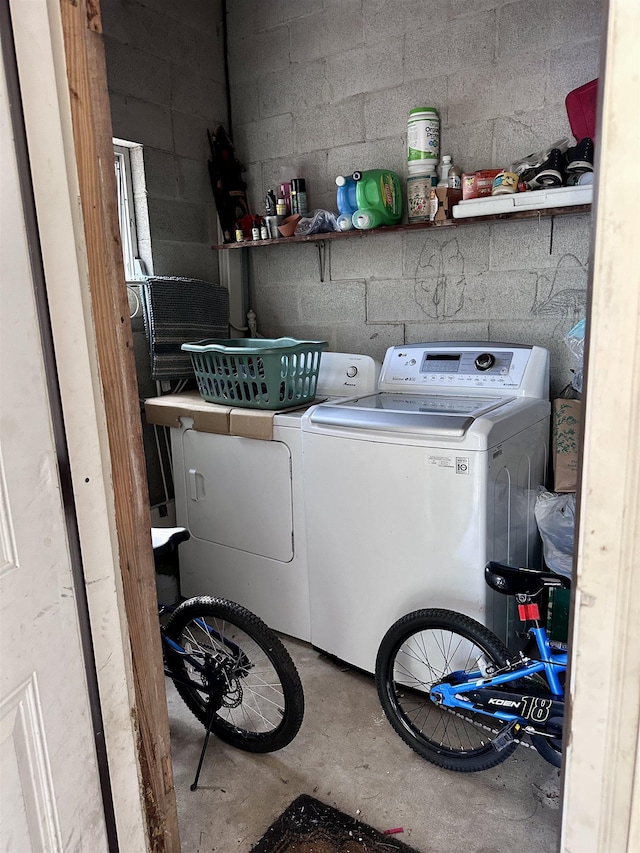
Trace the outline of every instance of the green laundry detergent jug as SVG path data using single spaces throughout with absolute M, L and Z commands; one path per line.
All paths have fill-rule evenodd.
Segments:
M 399 177 L 394 171 L 379 169 L 353 172 L 353 178 L 356 183 L 356 199 L 358 208 L 353 215 L 353 223 L 356 228 L 363 229 L 374 228 L 381 225 L 389 225 L 396 224 L 401 220 L 403 208 L 401 183 Z

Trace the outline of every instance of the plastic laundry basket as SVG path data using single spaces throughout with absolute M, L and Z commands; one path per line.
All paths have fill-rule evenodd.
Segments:
M 315 398 L 321 352 L 328 347 L 327 341 L 302 341 L 287 337 L 276 339 L 233 339 L 227 340 L 211 339 L 182 344 L 182 350 L 190 352 L 199 391 L 204 400 L 229 406 L 273 410 L 282 409 L 303 404 Z

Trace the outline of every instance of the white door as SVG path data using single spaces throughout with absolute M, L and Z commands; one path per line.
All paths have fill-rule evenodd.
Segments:
M 108 849 L 74 590 L 44 368 L 10 118 L 4 65 L 0 66 L 0 420 L 0 850 L 30 853 L 89 851 L 99 853 Z

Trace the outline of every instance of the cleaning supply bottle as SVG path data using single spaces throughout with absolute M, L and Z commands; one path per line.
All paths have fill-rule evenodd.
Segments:
M 445 187 L 449 186 L 448 181 L 449 174 L 452 167 L 451 155 L 443 155 L 440 165 L 439 172 L 439 179 L 437 185 L 439 187 Z
M 357 209 L 356 190 L 356 183 L 352 176 L 337 176 L 335 180 L 337 187 L 337 204 L 339 215 L 352 216 Z
M 400 178 L 396 173 L 389 170 L 379 169 L 354 172 L 352 177 L 356 184 L 356 193 L 357 209 L 352 218 L 354 227 L 361 229 L 375 228 L 380 225 L 388 225 L 397 224 L 402 216 L 403 202 Z
M 461 172 L 460 168 L 452 164 L 448 174 L 448 187 L 455 189 L 461 189 Z

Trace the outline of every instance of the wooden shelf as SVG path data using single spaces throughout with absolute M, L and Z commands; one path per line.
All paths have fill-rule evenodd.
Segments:
M 337 232 L 326 232 L 285 238 L 238 242 L 213 245 L 212 250 L 224 250 L 248 248 L 253 248 L 296 243 L 315 242 L 339 239 L 349 239 L 366 235 L 417 231 L 435 228 L 468 226 L 478 222 L 497 221 L 517 221 L 522 220 L 548 218 L 557 216 L 582 214 L 591 212 L 591 204 L 553 208 L 547 208 L 536 210 L 521 211 L 516 213 L 495 214 L 459 219 L 450 219 L 437 223 L 432 222 L 399 224 L 394 226 L 383 226 L 373 229 L 361 230 L 357 229 Z

